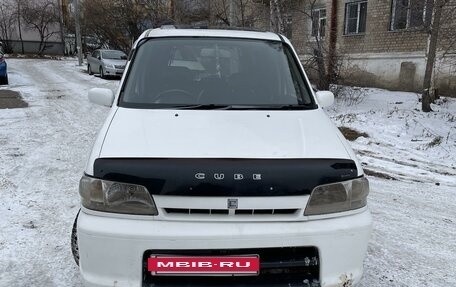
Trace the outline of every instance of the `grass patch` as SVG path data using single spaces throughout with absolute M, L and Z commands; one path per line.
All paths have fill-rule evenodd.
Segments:
M 343 127 L 339 127 L 339 129 L 346 139 L 350 141 L 353 141 L 362 136 L 367 138 L 369 137 L 367 133 L 357 131 L 348 127 L 342 126 Z

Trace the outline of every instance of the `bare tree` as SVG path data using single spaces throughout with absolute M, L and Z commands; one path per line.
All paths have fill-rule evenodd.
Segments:
M 325 55 L 327 54 L 326 42 L 324 41 L 326 33 L 326 16 L 327 14 L 326 9 L 317 9 L 317 0 L 306 0 L 304 3 L 304 9 L 296 8 L 299 13 L 311 23 L 310 34 L 307 38 L 307 42 L 312 42 L 314 43 L 311 54 L 307 61 L 306 66 L 309 68 L 314 68 L 317 73 L 317 79 L 316 84 L 318 89 L 325 90 L 329 88 L 328 76 L 327 75 Z M 324 12 L 324 18 L 322 17 Z M 324 19 L 324 22 L 320 20 Z
M 14 24 L 16 20 L 14 6 L 9 2 L 1 2 L 0 5 L 0 40 L 3 44 L 4 51 L 8 53 L 12 51 L 11 42 L 11 38 L 13 31 Z
M 126 51 L 130 49 L 133 43 L 145 29 L 153 27 L 169 18 L 168 14 L 170 11 L 164 0 L 149 0 L 143 1 L 125 0 L 116 0 L 110 1 L 100 0 L 82 1 L 82 12 L 84 16 L 82 20 L 83 24 L 83 30 L 86 35 L 95 36 L 103 42 L 114 48 L 120 49 Z
M 331 9 L 326 9 L 326 6 L 322 6 L 320 1 L 316 0 L 305 0 L 302 6 L 297 6 L 293 8 L 295 12 L 299 13 L 311 26 L 307 34 L 306 41 L 308 52 L 307 60 L 304 64 L 309 70 L 314 71 L 315 77 L 315 82 L 318 89 L 323 90 L 328 90 L 331 83 L 337 83 L 339 79 L 340 69 L 343 61 L 341 56 L 336 53 L 337 33 L 337 0 L 331 1 Z M 329 30 L 327 25 L 329 17 Z
M 169 11 L 168 15 L 170 19 L 174 20 L 175 18 L 175 0 L 170 0 L 169 3 Z
M 193 25 L 210 26 L 214 25 L 216 21 L 215 16 L 217 8 L 217 0 L 181 0 L 174 2 L 175 10 L 174 9 L 175 19 L 175 24 L 189 25 Z
M 430 91 L 431 87 L 432 73 L 433 75 L 437 48 L 437 44 L 440 26 L 441 17 L 443 5 L 445 4 L 445 0 L 434 0 L 434 6 L 432 12 L 432 19 L 428 31 L 428 42 L 426 54 L 426 66 L 424 78 L 423 83 L 422 108 L 423 112 L 428 112 L 432 111 L 430 104 L 431 104 L 431 93 Z
M 55 35 L 60 33 L 59 28 L 59 23 L 60 19 L 58 7 L 54 0 L 48 0 L 32 1 L 31 0 L 23 2 L 22 14 L 22 18 L 29 28 L 34 30 L 39 33 L 40 41 L 39 46 L 39 50 L 38 54 L 40 55 L 44 52 L 46 48 L 46 44 L 51 37 Z
M 281 2 L 283 1 L 277 0 L 270 0 L 270 30 L 277 33 L 283 34 L 284 32 L 283 12 L 281 8 L 282 8 Z
M 230 13 L 229 2 L 231 0 L 220 0 L 218 1 L 213 1 L 210 6 L 211 10 L 211 14 L 213 14 L 214 20 L 216 26 L 231 26 L 233 25 Z
M 214 16 L 215 20 L 213 24 L 216 26 L 249 27 L 252 27 L 255 21 L 258 17 L 258 13 L 255 9 L 254 1 L 250 0 L 217 0 L 215 1 L 211 1 L 211 13 Z
M 455 49 L 456 43 L 456 33 L 454 25 L 454 18 L 456 15 L 456 5 L 455 1 L 447 0 L 427 0 L 430 7 L 428 12 L 431 16 L 428 23 L 425 22 L 424 28 L 428 36 L 426 51 L 426 64 L 425 73 L 423 81 L 422 110 L 424 112 L 428 112 L 432 111 L 430 104 L 435 100 L 435 81 L 436 57 L 438 46 L 443 50 L 442 57 L 444 57 L 449 52 Z

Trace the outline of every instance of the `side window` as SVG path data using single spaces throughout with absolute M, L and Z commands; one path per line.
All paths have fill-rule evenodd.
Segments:
M 361 2 L 354 2 L 346 3 L 345 10 L 345 35 L 352 34 L 357 34 L 366 33 L 367 3 L 365 0 Z
M 92 53 L 92 57 L 97 58 L 98 56 L 98 51 L 95 51 Z

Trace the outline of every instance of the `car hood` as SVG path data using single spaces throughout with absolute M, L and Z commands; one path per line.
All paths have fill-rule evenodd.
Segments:
M 159 110 L 118 108 L 107 131 L 98 157 L 105 158 L 129 158 L 133 157 L 146 158 L 346 158 L 351 158 L 342 142 L 340 133 L 327 116 L 321 109 L 300 111 L 274 111 L 180 110 Z

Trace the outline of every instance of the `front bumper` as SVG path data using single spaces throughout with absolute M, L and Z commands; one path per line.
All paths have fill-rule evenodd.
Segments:
M 78 219 L 78 237 L 80 256 L 80 272 L 85 286 L 122 286 L 143 287 L 143 256 L 147 250 L 178 250 L 238 249 L 284 247 L 316 247 L 319 253 L 321 286 L 327 287 L 340 286 L 345 275 L 355 283 L 360 280 L 372 224 L 370 212 L 366 209 L 360 213 L 342 217 L 302 222 L 257 222 L 237 223 L 163 221 L 104 217 L 81 212 Z
M 122 75 L 124 71 L 124 69 L 120 69 L 108 67 L 105 67 L 105 71 L 104 69 L 105 75 L 110 76 L 122 76 Z

